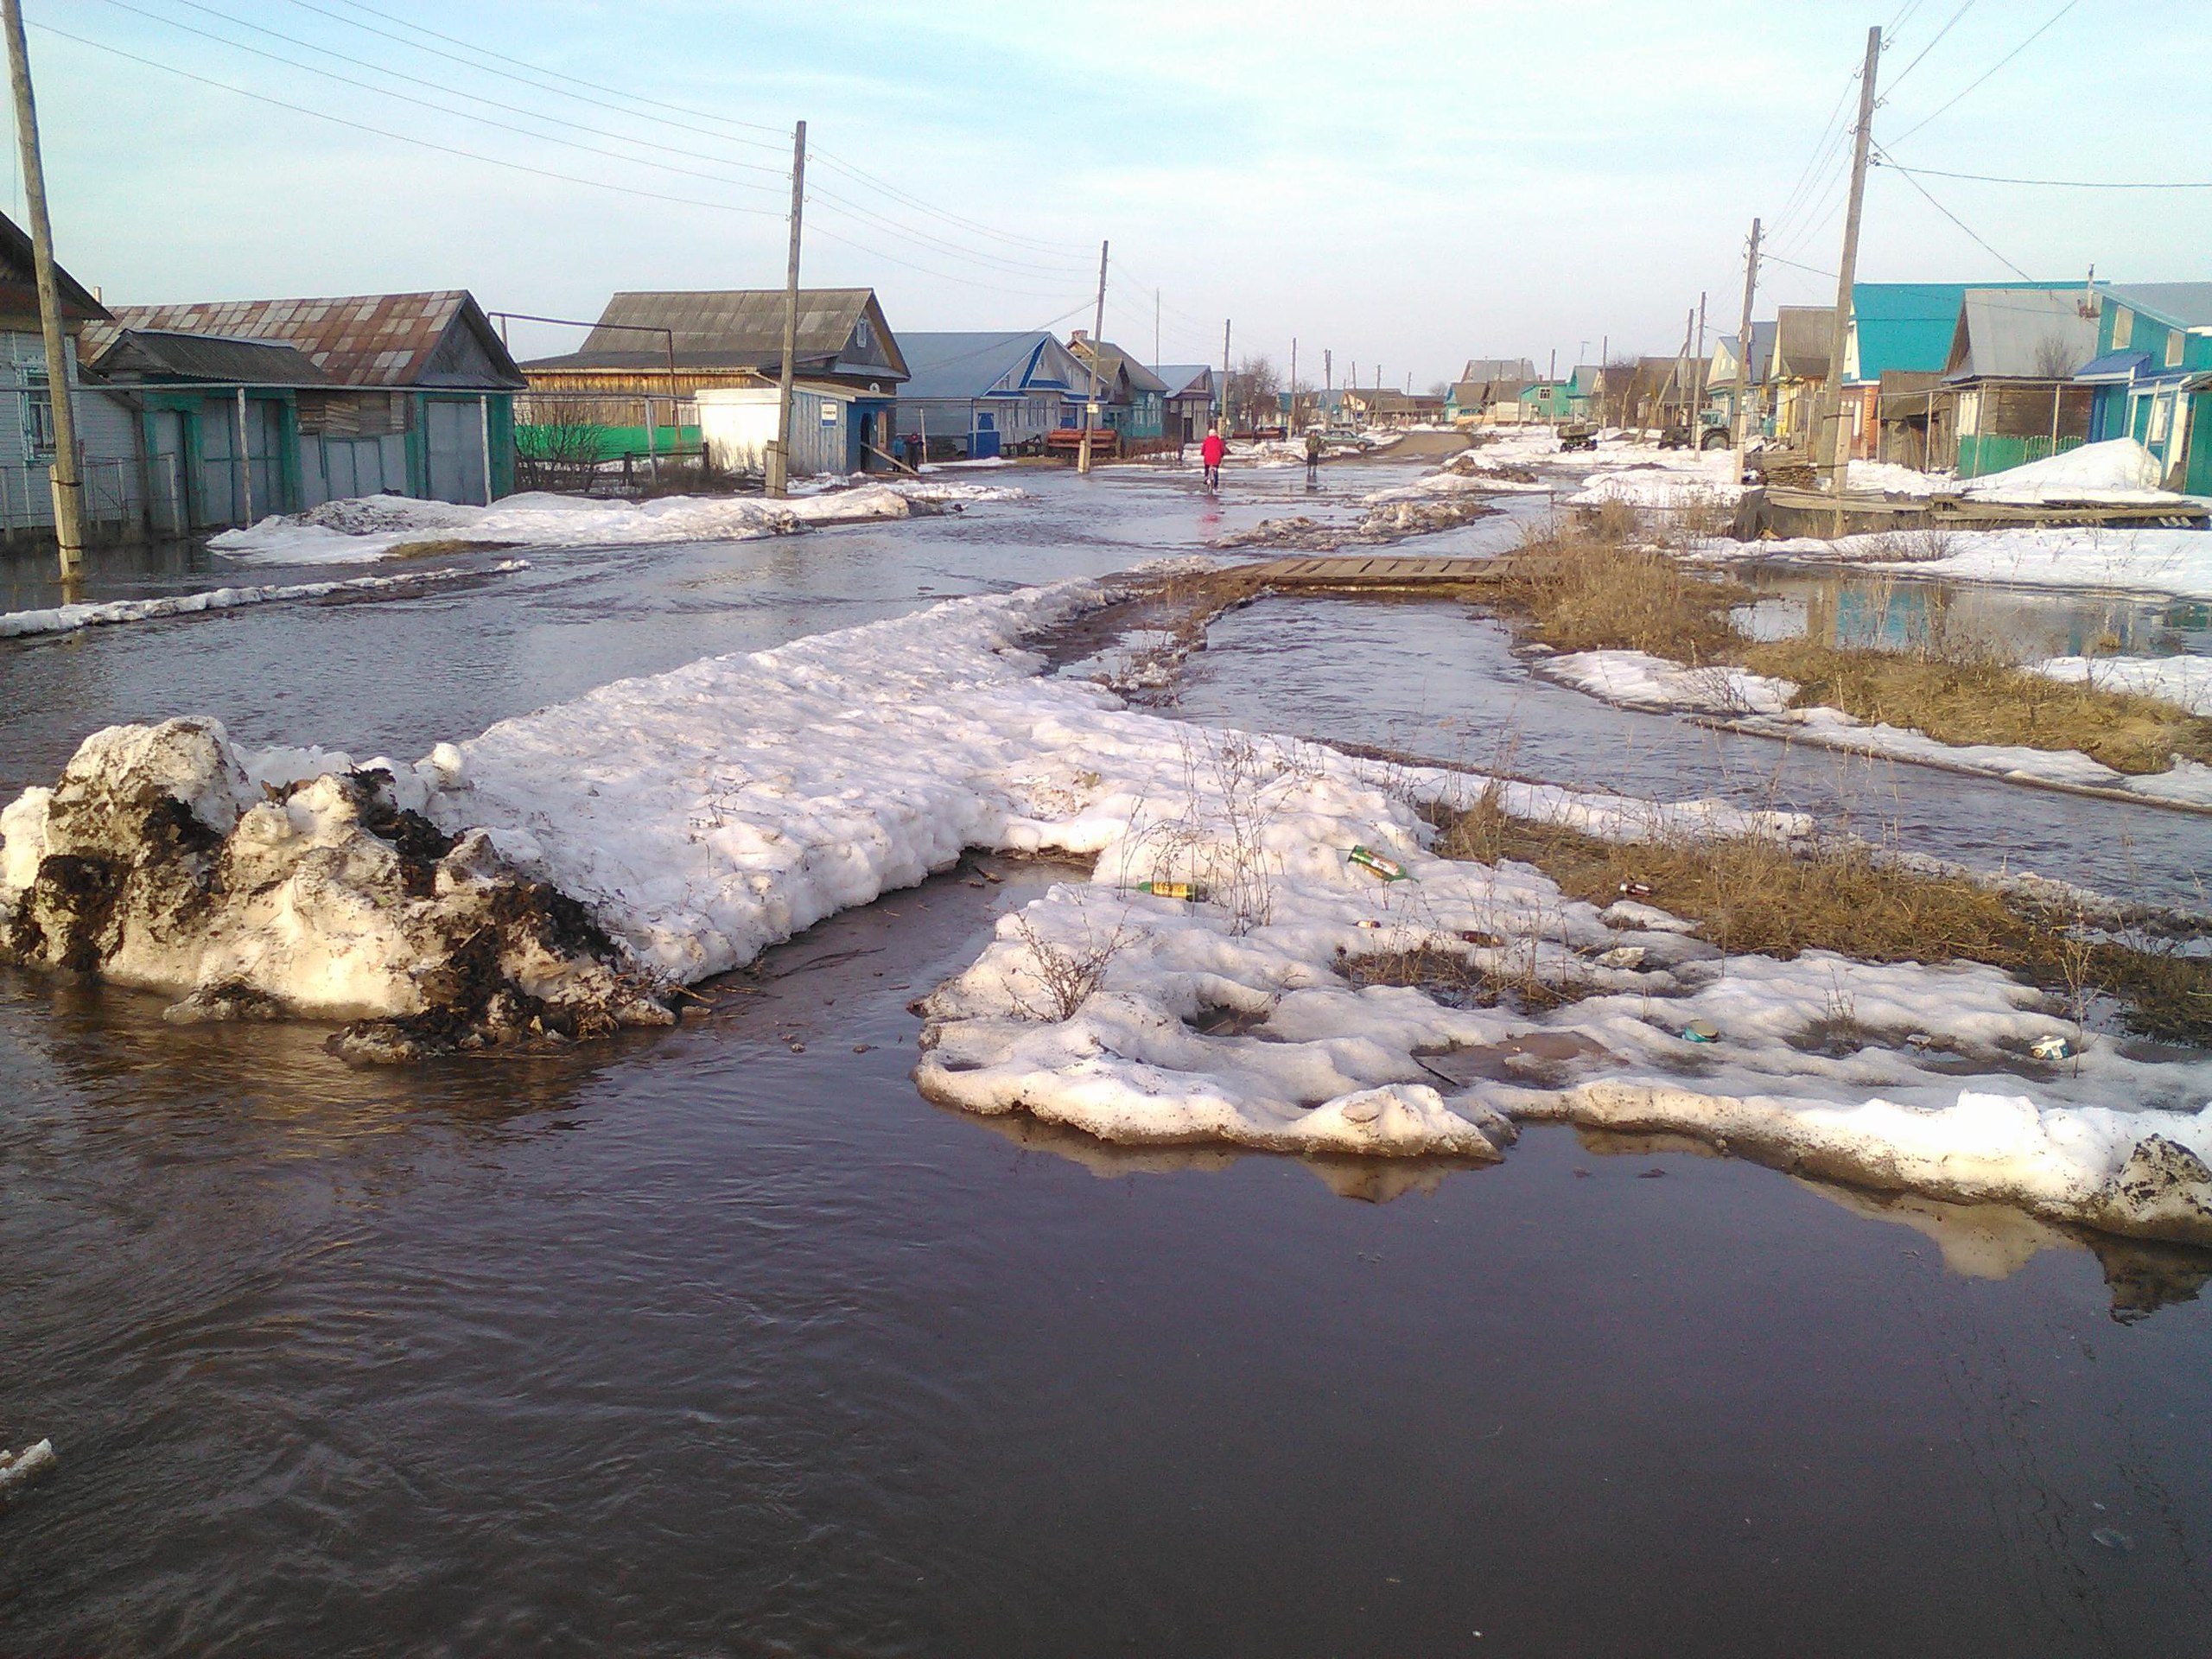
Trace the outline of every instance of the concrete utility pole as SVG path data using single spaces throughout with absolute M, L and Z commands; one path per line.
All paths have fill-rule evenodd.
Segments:
M 1754 326 L 1753 313 L 1762 232 L 1761 220 L 1755 217 L 1751 230 L 1738 348 L 1738 360 L 1732 421 L 1737 476 L 1741 480 L 1748 443 L 1751 361 Z
M 17 136 L 32 234 L 35 287 L 41 323 L 54 448 L 50 479 L 60 575 L 67 583 L 82 569 L 84 543 L 82 490 L 69 373 L 69 351 L 61 312 L 21 0 L 4 0 L 4 17 Z
M 801 119 L 795 128 L 786 289 L 779 377 L 779 393 L 775 441 L 767 458 L 766 494 L 781 498 L 787 493 L 800 268 L 806 124 Z
M 1094 329 L 1090 340 L 1089 396 L 1086 402 L 1078 460 L 1077 474 L 1086 475 L 1091 471 L 1094 425 L 1099 410 L 1099 359 L 1102 347 L 1103 302 L 1107 276 L 1108 243 L 1103 239 Z
M 1823 429 L 1821 435 L 1829 438 L 1830 489 L 1837 499 L 1837 534 L 1841 534 L 1842 512 L 1841 499 L 1847 474 L 1850 433 L 1842 414 L 1841 392 L 1853 302 L 1856 260 L 1881 41 L 1879 25 L 1870 28 L 1862 77 L 1851 176 L 1824 400 L 1826 419 L 1835 423 L 1832 435 Z

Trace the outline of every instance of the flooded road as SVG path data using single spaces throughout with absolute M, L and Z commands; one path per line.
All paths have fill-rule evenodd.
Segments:
M 305 1026 L 168 1027 L 156 998 L 0 978 L 1 1445 L 52 1435 L 62 1466 L 0 1510 L 0 1654 L 747 1654 L 2189 1652 L 2212 1615 L 2212 1323 L 2197 1260 L 2082 1242 L 2015 1215 L 1858 1196 L 1668 1147 L 1536 1132 L 1486 1171 L 1109 1147 L 931 1109 L 912 1090 L 913 997 L 973 958 L 991 921 L 1060 873 L 998 860 L 830 921 L 722 986 L 677 1029 L 532 1058 L 351 1071 Z M 243 737 L 406 753 L 594 683 L 999 585 L 1120 566 L 1306 503 L 1296 469 L 1231 477 L 1219 512 L 1173 481 L 1046 480 L 1040 505 L 727 547 L 534 555 L 531 573 L 420 600 L 293 607 L 102 631 L 4 652 L 6 785 L 48 777 L 92 725 L 193 710 L 221 715 Z M 1392 743 L 1450 728 L 1476 760 L 1498 743 L 1459 613 L 1429 608 L 1454 640 L 1432 696 L 1401 684 L 1422 640 L 1365 621 L 1412 607 L 1340 607 L 1348 646 L 1274 722 Z M 1242 652 L 1272 696 L 1295 679 L 1236 629 L 1287 630 L 1297 607 L 1228 618 L 1206 676 Z M 1643 760 L 1597 727 L 1563 734 L 1548 759 L 1618 786 Z

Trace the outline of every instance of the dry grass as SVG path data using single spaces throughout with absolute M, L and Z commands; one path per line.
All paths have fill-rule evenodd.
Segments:
M 1880 863 L 1857 842 L 1823 843 L 1807 851 L 1759 838 L 1620 844 L 1509 817 L 1492 794 L 1465 812 L 1443 817 L 1440 852 L 1491 864 L 1504 857 L 1535 866 L 1573 897 L 1603 906 L 1615 900 L 1624 881 L 1648 884 L 1656 905 L 1699 925 L 1702 936 L 1727 952 L 1789 957 L 1815 949 L 1870 962 L 1980 962 L 2003 969 L 2066 999 L 2077 1021 L 2088 999 L 2100 992 L 2119 1001 L 2130 1029 L 2165 1040 L 2212 1046 L 2212 961 L 2094 938 L 2076 919 L 2035 909 L 1967 880 L 1916 874 Z
M 1509 564 L 1511 574 L 1496 588 L 1496 608 L 1518 633 L 1562 652 L 1627 648 L 1701 666 L 1724 663 L 1798 683 L 1797 706 L 1832 705 L 1859 719 L 1917 729 L 1946 744 L 2018 745 L 2053 751 L 2078 750 L 2125 773 L 2168 771 L 2177 757 L 2212 762 L 2212 721 L 2161 700 L 2082 683 L 2055 681 L 1994 658 L 1970 642 L 1937 636 L 1913 652 L 1840 648 L 1808 640 L 1754 644 L 1730 626 L 1728 611 L 1755 596 L 1738 582 L 1695 573 L 1645 538 L 1632 509 L 1610 504 L 1579 518 L 1533 529 Z

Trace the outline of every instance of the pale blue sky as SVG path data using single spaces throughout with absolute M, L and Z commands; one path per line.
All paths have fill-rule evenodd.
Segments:
M 1702 289 L 1715 334 L 1735 325 L 1748 220 L 1763 214 L 1782 257 L 1833 271 L 1840 232 L 1842 136 L 1867 25 L 1896 22 L 1875 135 L 1910 166 L 2042 178 L 2212 179 L 2212 117 L 2176 71 L 2212 60 L 2212 5 L 2081 0 L 1984 84 L 1935 113 L 2060 11 L 2064 0 L 1544 4 L 1516 0 L 1351 5 L 704 3 L 698 0 L 27 0 L 60 252 L 76 275 L 123 302 L 467 286 L 490 308 L 589 317 L 613 289 L 779 285 L 788 123 L 810 123 L 809 283 L 876 286 L 894 330 L 1086 323 L 1099 238 L 1114 240 L 1108 332 L 1149 358 L 1158 287 L 1166 360 L 1217 359 L 1224 315 L 1236 319 L 1236 348 L 1349 365 L 1426 386 L 1471 355 L 1506 355 L 1673 350 Z M 2148 281 L 2211 276 L 2212 192 L 2086 192 L 1927 178 L 1921 183 L 1995 251 L 1986 251 L 1892 172 L 1872 181 L 1859 273 L 1868 279 L 1971 280 L 2085 274 Z M 1761 307 L 1832 299 L 1834 278 L 1775 265 Z M 242 98 L 175 70 L 468 154 L 457 156 Z M 490 126 L 249 54 L 245 46 L 525 130 Z M 687 200 L 648 200 L 487 164 L 479 156 Z M 574 338 L 537 330 L 518 347 L 558 347 Z

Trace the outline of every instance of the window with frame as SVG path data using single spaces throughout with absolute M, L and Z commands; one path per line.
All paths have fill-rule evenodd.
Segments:
M 2146 440 L 2149 444 L 2155 446 L 2164 442 L 2170 430 L 2173 407 L 2172 398 L 2162 396 L 2153 401 Z
M 2181 366 L 2183 360 L 2185 338 L 2182 331 L 2177 329 L 2168 332 L 2164 359 L 2164 366 L 2171 368 Z
M 26 365 L 22 370 L 21 423 L 26 459 L 31 461 L 51 460 L 55 452 L 54 414 L 50 387 L 46 370 Z
M 2112 348 L 2117 351 L 2127 348 L 2132 343 L 2133 313 L 2126 308 L 2115 306 L 2113 312 L 2113 321 L 2112 334 Z

